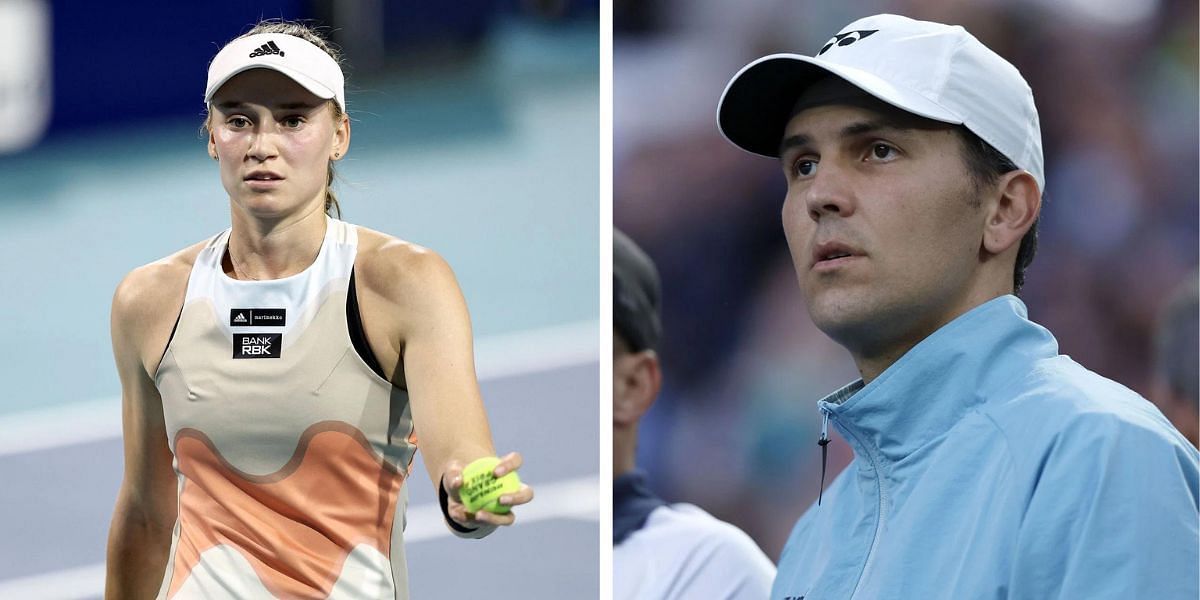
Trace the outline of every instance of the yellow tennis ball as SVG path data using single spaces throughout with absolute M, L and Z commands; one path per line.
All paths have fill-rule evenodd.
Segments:
M 483 510 L 498 514 L 510 513 L 510 506 L 498 504 L 498 500 L 501 495 L 513 493 L 519 490 L 521 483 L 515 471 L 498 478 L 494 476 L 493 471 L 500 461 L 497 457 L 485 457 L 476 460 L 467 465 L 462 472 L 462 485 L 459 491 L 459 495 L 468 512 L 476 512 Z

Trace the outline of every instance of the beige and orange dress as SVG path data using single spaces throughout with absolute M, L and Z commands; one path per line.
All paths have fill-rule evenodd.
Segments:
M 178 516 L 159 598 L 260 598 L 407 599 L 407 576 L 403 540 L 407 494 L 405 482 L 417 446 L 407 393 L 386 380 L 365 341 L 354 291 L 353 267 L 357 250 L 357 229 L 331 217 L 315 263 L 297 275 L 269 281 L 234 280 L 221 269 L 230 231 L 216 235 L 199 254 L 189 276 L 185 302 L 155 379 L 162 400 L 168 438 L 178 479 Z

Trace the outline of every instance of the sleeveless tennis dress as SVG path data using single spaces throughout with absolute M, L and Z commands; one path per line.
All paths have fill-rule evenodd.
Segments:
M 156 376 L 178 483 L 178 517 L 159 598 L 270 598 L 407 599 L 407 574 L 402 538 L 407 498 L 405 479 L 417 445 L 406 392 L 384 379 L 363 337 L 352 283 L 358 236 L 353 225 L 328 218 L 325 238 L 314 263 L 301 273 L 278 280 L 246 281 L 231 279 L 221 268 L 230 230 L 215 236 L 199 254 L 190 274 L 184 305 Z

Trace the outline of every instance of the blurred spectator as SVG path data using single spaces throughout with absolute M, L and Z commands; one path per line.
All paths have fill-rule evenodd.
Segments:
M 1200 362 L 1200 279 L 1195 272 L 1178 286 L 1160 317 L 1156 333 L 1154 385 L 1152 398 L 1162 411 L 1193 445 L 1197 445 L 1200 437 L 1200 383 L 1198 379 L 1197 366 Z
M 761 598 L 768 592 L 775 575 L 774 565 L 745 533 L 718 520 L 691 504 L 666 504 L 649 490 L 644 473 L 637 468 L 635 457 L 640 419 L 659 394 L 662 376 L 657 351 L 662 329 L 660 316 L 661 280 L 652 261 L 633 240 L 615 228 L 613 234 L 613 547 L 614 597 L 666 600 L 695 598 L 699 595 L 730 600 Z

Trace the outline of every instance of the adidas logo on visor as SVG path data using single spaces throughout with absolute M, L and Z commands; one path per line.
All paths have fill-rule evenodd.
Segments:
M 274 41 L 270 41 L 254 51 L 249 56 L 249 58 L 253 58 L 270 54 L 276 54 L 281 57 L 285 57 L 285 53 L 278 47 Z

